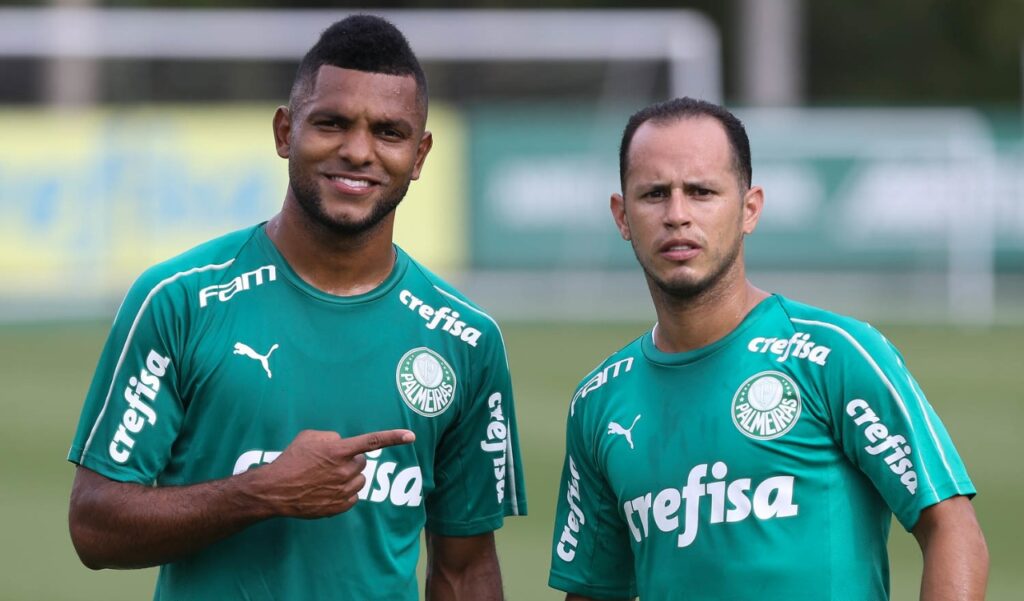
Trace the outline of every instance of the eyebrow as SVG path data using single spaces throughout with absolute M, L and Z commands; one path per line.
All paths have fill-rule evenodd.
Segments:
M 406 119 L 400 118 L 387 118 L 371 121 L 370 126 L 374 128 L 384 128 L 391 127 L 411 132 L 415 129 L 412 123 Z M 327 119 L 350 123 L 354 120 L 332 109 L 314 109 L 308 115 L 307 120 Z
M 404 130 L 410 132 L 415 131 L 412 123 L 405 119 L 398 118 L 396 119 L 384 119 L 372 122 L 370 126 L 377 127 L 391 127 Z
M 671 184 L 668 182 L 660 180 L 654 180 L 652 181 L 644 181 L 636 183 L 633 187 L 637 190 L 645 191 L 666 188 L 670 188 Z
M 697 189 L 717 190 L 718 186 L 713 182 L 706 180 L 693 180 L 683 182 L 683 189 L 691 191 Z
M 309 112 L 307 116 L 307 120 L 327 119 L 331 120 L 350 121 L 352 120 L 336 111 L 329 109 L 314 109 Z
M 702 189 L 717 190 L 718 186 L 714 182 L 704 179 L 683 181 L 682 186 L 685 191 L 691 191 L 695 189 Z M 644 181 L 637 183 L 635 188 L 639 190 L 653 190 L 669 188 L 673 187 L 673 183 L 669 181 L 661 179 L 653 179 L 655 180 Z

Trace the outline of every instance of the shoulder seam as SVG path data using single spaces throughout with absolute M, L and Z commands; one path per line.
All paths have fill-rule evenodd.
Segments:
M 885 385 L 905 416 L 912 435 L 916 440 L 917 436 L 912 419 L 907 408 L 905 401 L 874 359 L 853 335 L 840 326 L 826 322 L 796 318 L 790 317 L 791 322 L 823 327 L 837 332 L 841 335 L 865 358 L 872 369 Z M 917 393 L 916 388 L 911 381 L 910 383 L 935 448 L 938 452 L 951 481 L 955 482 L 957 478 L 950 466 L 946 457 L 922 399 Z M 919 455 L 922 469 L 934 496 L 938 496 L 934 482 L 929 473 L 928 468 L 924 461 L 923 456 Z M 958 486 L 956 486 L 958 494 L 961 494 Z
M 500 329 L 496 321 L 488 314 L 472 303 L 468 302 L 449 292 L 437 285 L 431 282 L 432 287 L 443 295 L 450 299 L 455 301 L 491 322 L 496 328 Z
M 580 381 L 576 386 L 574 390 L 574 394 L 590 380 L 594 375 L 597 372 L 607 365 L 610 359 L 631 345 L 635 343 L 645 335 L 646 335 L 647 331 L 643 332 L 645 333 L 639 335 L 608 355 L 592 368 Z M 657 323 L 653 326 L 656 327 Z
M 624 362 L 627 362 L 627 371 L 632 369 L 633 362 L 637 356 L 644 356 L 642 350 L 638 353 L 634 355 L 630 355 L 613 363 L 609 363 L 611 359 L 642 338 L 647 333 L 645 332 L 632 340 L 607 356 L 594 368 L 587 374 L 575 388 L 570 402 L 569 413 L 569 418 L 575 417 L 576 402 L 584 396 L 584 389 L 601 373 Z M 618 368 L 616 367 L 615 373 L 618 374 Z
M 207 271 L 224 269 L 231 265 L 236 260 L 233 258 L 223 263 L 206 265 L 192 268 L 175 274 L 161 281 L 151 289 L 143 301 L 134 319 L 127 335 L 119 357 L 111 376 L 110 385 L 102 407 L 96 419 L 88 437 L 83 447 L 80 460 L 84 460 L 91 447 L 93 439 L 107 408 L 121 368 L 131 343 L 137 326 L 142 316 L 148 307 L 153 297 L 166 286 L 183 277 Z M 125 307 L 123 302 L 121 308 Z M 119 307 L 118 316 L 121 309 Z

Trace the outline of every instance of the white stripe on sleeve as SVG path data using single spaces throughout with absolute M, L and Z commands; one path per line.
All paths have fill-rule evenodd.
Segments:
M 518 497 L 516 488 L 515 465 L 514 455 L 511 451 L 512 431 L 512 424 L 506 419 L 506 428 L 508 432 L 506 459 L 507 467 L 506 473 L 512 504 L 512 515 L 516 516 L 520 515 L 518 504 Z M 498 333 L 504 357 L 506 372 L 510 372 L 505 344 L 501 330 L 496 321 L 489 315 L 439 287 L 434 285 L 435 290 L 459 304 L 489 320 L 495 327 Z
M 159 282 L 147 295 L 141 305 L 134 319 L 112 375 L 109 388 L 103 405 L 83 449 L 80 461 L 84 460 L 91 446 L 93 439 L 107 408 L 121 368 L 140 320 L 155 294 L 168 285 L 183 277 L 207 271 L 225 269 L 233 263 L 234 258 L 224 263 L 218 264 L 211 264 L 177 273 Z
M 911 430 L 911 434 L 915 441 L 918 439 L 912 418 L 902 397 L 873 358 L 853 336 L 844 329 L 837 325 L 819 321 L 807 320 L 796 318 L 789 318 L 793 322 L 808 325 L 824 327 L 840 334 L 862 355 L 887 388 L 903 413 Z M 934 496 L 939 497 L 923 457 L 920 453 L 918 457 L 922 471 Z M 941 445 L 933 429 L 931 433 L 933 441 L 936 447 L 941 449 Z M 949 471 L 951 481 L 955 481 L 954 475 Z

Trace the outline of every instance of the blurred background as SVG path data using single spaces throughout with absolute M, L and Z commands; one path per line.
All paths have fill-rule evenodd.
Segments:
M 560 472 L 565 408 L 576 382 L 607 355 L 650 327 L 654 312 L 629 247 L 617 237 L 607 210 L 608 195 L 618 190 L 617 145 L 628 114 L 651 102 L 686 94 L 726 103 L 746 124 L 752 143 L 754 183 L 766 188 L 766 213 L 746 252 L 751 277 L 760 287 L 873 322 L 892 338 L 948 426 L 981 493 L 975 503 L 993 555 L 990 599 L 1018 599 L 1023 588 L 1021 429 L 1024 425 L 1024 85 L 1024 4 L 1018 0 L 717 0 L 683 2 L 561 1 L 531 3 L 395 1 L 348 8 L 317 1 L 224 0 L 3 2 L 0 16 L 0 426 L 0 599 L 138 599 L 151 597 L 155 571 L 92 573 L 77 563 L 67 535 L 66 510 L 73 467 L 64 461 L 91 373 L 120 298 L 139 271 L 207 239 L 267 219 L 279 208 L 287 182 L 286 165 L 274 153 L 270 124 L 274 108 L 285 101 L 298 60 L 327 25 L 353 11 L 383 14 L 404 31 L 427 70 L 435 144 L 424 171 L 399 211 L 396 241 L 488 309 L 503 325 L 516 385 L 531 515 L 509 521 L 498 540 L 510 600 L 561 599 L 545 586 L 554 500 Z M 894 599 L 915 599 L 921 563 L 914 539 L 895 526 L 892 538 Z

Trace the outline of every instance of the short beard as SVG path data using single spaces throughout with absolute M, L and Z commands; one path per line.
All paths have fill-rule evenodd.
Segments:
M 331 233 L 341 236 L 352 237 L 367 233 L 377 227 L 381 221 L 396 209 L 406 195 L 411 182 L 408 181 L 392 195 L 384 197 L 374 205 L 369 215 L 364 219 L 357 221 L 345 220 L 332 218 L 324 209 L 322 200 L 315 184 L 302 176 L 289 164 L 290 186 L 296 200 L 303 211 L 313 224 Z
M 665 299 L 672 303 L 683 304 L 690 304 L 699 301 L 712 294 L 728 275 L 737 263 L 741 253 L 743 237 L 741 236 L 735 245 L 730 248 L 728 253 L 712 272 L 699 280 L 669 281 L 659 278 L 641 262 L 641 265 L 649 282 L 661 292 Z

